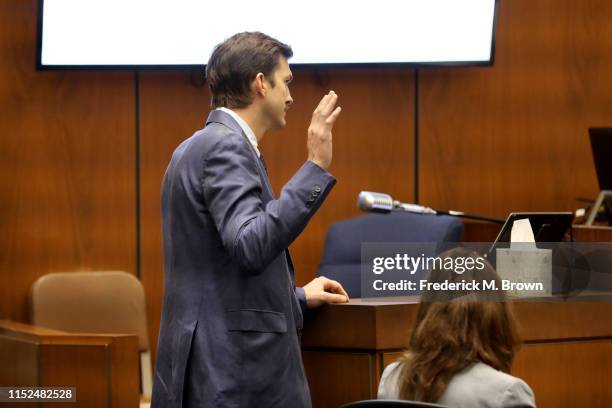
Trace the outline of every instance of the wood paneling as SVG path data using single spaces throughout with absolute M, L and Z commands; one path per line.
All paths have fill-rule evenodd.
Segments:
M 376 390 L 371 386 L 377 373 L 373 355 L 366 353 L 354 353 L 319 351 L 303 351 L 303 359 L 306 373 L 308 377 L 313 407 L 319 408 L 338 407 L 352 401 L 371 399 L 376 398 Z
M 602 226 L 573 226 L 573 234 L 577 242 L 612 242 L 612 227 Z
M 526 381 L 535 393 L 537 406 L 542 408 L 585 407 L 605 407 L 610 406 L 612 399 L 612 389 L 609 382 L 612 377 L 612 340 L 602 341 L 576 342 L 550 344 L 528 344 L 523 346 L 517 355 L 513 367 L 512 374 Z
M 502 227 L 502 225 L 482 222 L 464 221 L 464 233 L 462 239 L 465 242 L 494 242 Z M 572 233 L 575 240 L 582 243 L 591 242 L 612 242 L 612 227 L 602 226 L 594 226 L 572 225 Z
M 0 320 L 0 359 L 3 363 L 0 367 L 0 378 L 3 386 L 74 387 L 76 391 L 76 402 L 69 403 L 75 407 L 136 407 L 139 400 L 138 336 L 111 334 L 74 334 Z M 67 403 L 44 403 L 50 407 L 64 407 Z
M 0 263 L 0 317 L 27 321 L 27 297 L 29 288 L 36 278 L 48 272 L 102 269 L 134 271 L 135 257 L 134 120 L 132 75 L 120 72 L 36 72 L 35 67 L 37 0 L 17 0 L 0 2 L 0 107 Z
M 386 301 L 355 299 L 346 304 L 330 305 L 324 306 L 306 320 L 301 346 L 308 349 L 325 348 L 352 350 L 374 349 L 379 350 L 393 350 L 405 348 L 408 343 L 418 307 L 418 298 L 404 298 L 394 301 Z M 514 313 L 519 323 L 519 334 L 525 342 L 551 341 L 565 341 L 580 338 L 612 338 L 612 301 L 587 299 L 586 295 L 581 301 L 545 300 L 512 301 Z
M 510 211 L 573 210 L 577 205 L 575 197 L 595 197 L 598 190 L 587 132 L 589 126 L 610 124 L 612 120 L 612 54 L 609 50 L 612 46 L 612 3 L 599 0 L 577 1 L 571 0 L 515 0 L 500 2 L 500 13 L 496 44 L 495 66 L 490 68 L 440 69 L 424 69 L 421 75 L 420 123 L 421 159 L 421 195 L 423 203 L 436 208 L 449 208 L 504 218 Z
M 492 223 L 476 221 L 468 221 L 464 221 L 464 229 L 462 239 L 465 242 L 473 242 L 477 243 L 482 242 L 494 242 L 497 236 L 502 229 L 502 225 Z

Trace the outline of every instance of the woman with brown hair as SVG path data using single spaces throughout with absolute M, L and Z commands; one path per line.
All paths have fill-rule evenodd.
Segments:
M 509 374 L 515 353 L 520 344 L 515 319 L 510 306 L 501 290 L 461 291 L 450 292 L 432 291 L 423 293 L 408 348 L 396 363 L 391 364 L 384 369 L 377 396 L 382 399 L 401 399 L 434 402 L 451 407 L 536 407 L 533 392 L 525 382 Z M 483 269 L 473 269 L 460 274 L 444 269 L 431 270 L 428 281 L 442 282 L 481 281 L 495 281 L 498 289 L 502 286 L 500 280 L 491 264 L 482 258 Z M 462 248 L 457 248 L 438 255 L 446 259 L 475 258 L 479 255 Z

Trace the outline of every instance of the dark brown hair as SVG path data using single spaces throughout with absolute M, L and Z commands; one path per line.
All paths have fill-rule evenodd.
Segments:
M 440 300 L 434 291 L 423 294 L 411 335 L 409 346 L 400 359 L 398 381 L 399 397 L 403 399 L 435 402 L 439 400 L 453 376 L 475 362 L 482 362 L 496 369 L 509 373 L 515 353 L 520 344 L 516 322 L 510 304 L 506 301 L 503 292 L 491 300 L 476 293 L 458 293 L 458 297 L 446 301 Z M 433 269 L 429 277 L 429 281 L 441 280 L 442 273 L 448 281 L 471 280 L 495 280 L 500 288 L 500 279 L 490 263 L 484 260 L 485 268 L 461 275 L 451 272 Z M 439 257 L 474 257 L 479 256 L 463 248 L 458 248 L 443 253 Z
M 212 95 L 211 108 L 225 107 L 230 108 L 243 108 L 252 103 L 251 84 L 259 72 L 263 73 L 267 80 L 274 86 L 274 82 L 271 75 L 276 68 L 280 55 L 288 59 L 294 54 L 291 47 L 271 37 L 259 32 L 242 32 L 234 35 L 215 47 L 206 67 L 206 78 Z

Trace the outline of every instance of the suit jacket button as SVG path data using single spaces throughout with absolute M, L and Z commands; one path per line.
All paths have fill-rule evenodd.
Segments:
M 296 329 L 298 337 L 301 337 L 303 332 L 303 329 L 302 328 L 298 328 Z
M 316 193 L 320 193 L 321 191 L 321 187 L 319 185 L 315 185 L 314 190 Z

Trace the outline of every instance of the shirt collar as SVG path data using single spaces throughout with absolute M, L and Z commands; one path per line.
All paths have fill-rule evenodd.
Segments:
M 259 158 L 260 154 L 258 148 L 258 144 L 257 139 L 254 133 L 247 123 L 236 113 L 230 109 L 223 107 L 217 108 L 217 109 L 226 113 L 232 116 L 240 126 L 243 131 L 252 145 Z

